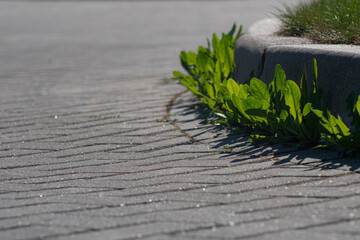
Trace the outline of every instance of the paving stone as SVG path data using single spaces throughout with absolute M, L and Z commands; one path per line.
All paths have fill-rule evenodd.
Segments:
M 169 79 L 173 70 L 181 69 L 177 54 L 182 50 L 193 50 L 214 32 L 222 32 L 237 19 L 246 26 L 264 16 L 263 11 L 277 1 L 206 1 L 172 2 L 150 1 L 0 1 L 0 16 L 1 43 L 0 54 L 0 239 L 227 239 L 290 239 L 357 239 L 360 207 L 359 200 L 358 164 L 356 159 L 339 159 L 336 152 L 312 150 L 304 151 L 278 145 L 256 146 L 248 141 L 248 136 L 233 133 L 222 126 L 201 123 L 206 119 L 193 106 L 200 102 L 189 93 L 182 93 L 185 89 Z

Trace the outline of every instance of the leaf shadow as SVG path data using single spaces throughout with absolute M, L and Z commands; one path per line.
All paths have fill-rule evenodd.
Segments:
M 261 143 L 263 144 L 253 143 L 248 140 L 249 135 L 236 133 L 230 130 L 228 126 L 209 124 L 201 124 L 201 126 L 194 128 L 184 128 L 193 138 L 208 142 L 214 148 L 224 148 L 230 146 L 231 152 L 224 152 L 219 158 L 225 158 L 232 157 L 231 164 L 235 164 L 256 159 L 262 158 L 266 160 L 273 161 L 273 166 L 282 166 L 288 164 L 305 165 L 311 168 L 321 169 L 323 171 L 337 169 L 354 172 L 360 172 L 360 159 L 353 157 L 340 157 L 339 152 L 333 150 L 313 149 L 303 149 L 277 144 Z M 206 122 L 214 117 L 204 105 L 198 103 L 198 100 L 193 99 L 190 101 L 183 101 L 181 106 L 175 106 L 182 119 L 180 124 L 197 125 L 202 122 Z M 203 138 L 208 132 L 212 132 L 212 137 Z M 191 132 L 195 130 L 197 132 Z

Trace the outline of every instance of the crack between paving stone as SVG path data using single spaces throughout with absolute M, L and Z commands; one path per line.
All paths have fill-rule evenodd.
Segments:
M 170 116 L 170 112 L 176 99 L 180 97 L 180 96 L 184 94 L 188 91 L 187 89 L 178 93 L 172 97 L 166 107 L 166 113 L 162 120 L 162 121 L 167 122 L 168 122 L 175 128 L 179 131 L 186 137 L 190 140 L 191 144 L 195 143 L 196 140 L 192 137 L 185 131 L 178 126 L 175 122 L 170 120 L 169 118 Z

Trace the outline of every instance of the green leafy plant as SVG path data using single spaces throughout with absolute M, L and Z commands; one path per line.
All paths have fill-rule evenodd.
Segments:
M 327 140 L 332 144 L 339 147 L 346 149 L 345 153 L 350 154 L 354 154 L 360 157 L 360 95 L 358 96 L 356 102 L 356 95 L 353 93 L 347 98 L 348 108 L 350 112 L 349 116 L 352 117 L 351 125 L 353 129 L 351 131 L 342 120 L 342 119 L 339 115 L 336 117 L 332 115 L 329 111 L 327 113 L 328 117 L 324 116 L 323 112 L 315 109 L 311 109 L 318 118 L 319 118 L 322 125 L 326 130 L 326 132 L 322 134 L 323 139 Z
M 323 110 L 322 97 L 321 91 L 317 88 L 317 67 L 316 60 L 314 60 L 313 70 L 314 74 L 313 81 L 313 90 L 309 97 L 308 92 L 306 73 L 305 68 L 301 81 L 300 88 L 293 80 L 286 80 L 286 75 L 280 65 L 277 64 L 274 79 L 268 86 L 260 80 L 255 78 L 250 79 L 250 84 L 238 84 L 233 80 L 229 78 L 227 86 L 230 97 L 231 104 L 228 104 L 228 110 L 234 112 L 239 116 L 239 122 L 253 129 L 256 133 L 252 139 L 257 140 L 261 139 L 274 138 L 279 142 L 286 143 L 296 142 L 298 146 L 304 145 L 315 146 L 319 143 L 322 126 L 312 111 L 313 107 Z
M 299 147 L 325 147 L 333 145 L 344 148 L 349 152 L 360 155 L 360 95 L 357 99 L 355 94 L 349 95 L 348 104 L 352 121 L 352 130 L 343 122 L 340 116 L 335 117 L 324 106 L 321 90 L 316 82 L 318 77 L 317 64 L 315 58 L 313 64 L 313 74 L 312 89 L 309 89 L 305 68 L 299 85 L 291 80 L 287 80 L 285 72 L 279 64 L 276 67 L 273 81 L 267 84 L 256 78 L 251 78 L 247 83 L 238 84 L 233 78 L 235 68 L 234 57 L 235 40 L 241 35 L 241 26 L 236 34 L 236 25 L 234 25 L 228 34 L 223 34 L 221 39 L 214 33 L 212 41 L 208 40 L 208 47 L 199 46 L 197 53 L 183 51 L 180 55 L 181 62 L 188 75 L 176 71 L 173 73 L 175 78 L 203 101 L 219 119 L 209 121 L 217 124 L 229 123 L 250 133 L 250 140 L 257 141 L 262 141 L 266 140 L 295 145 Z M 209 123 L 208 119 L 203 123 Z
M 233 77 L 235 67 L 234 58 L 234 49 L 236 40 L 238 39 L 242 32 L 242 26 L 238 30 L 235 23 L 229 33 L 225 34 L 223 32 L 221 40 L 216 34 L 213 34 L 212 41 L 208 40 L 208 47 L 199 46 L 197 53 L 191 51 L 187 52 L 183 51 L 180 54 L 181 64 L 190 76 L 186 76 L 178 71 L 174 71 L 173 74 L 175 78 L 180 80 L 180 83 L 189 89 L 192 93 L 201 98 L 201 100 L 211 108 L 220 112 L 222 112 L 221 107 L 226 90 L 226 85 L 227 79 Z

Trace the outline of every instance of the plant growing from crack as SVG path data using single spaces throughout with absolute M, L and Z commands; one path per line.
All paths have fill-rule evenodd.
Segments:
M 255 141 L 269 140 L 285 144 L 292 144 L 298 147 L 322 147 L 337 146 L 345 149 L 349 153 L 360 155 L 360 96 L 353 94 L 349 96 L 348 102 L 353 131 L 343 122 L 340 116 L 335 117 L 324 107 L 322 93 L 317 84 L 317 63 L 315 59 L 313 65 L 313 90 L 308 94 L 306 71 L 304 70 L 299 87 L 294 81 L 286 79 L 285 73 L 281 66 L 277 64 L 273 81 L 267 85 L 259 79 L 253 78 L 242 85 L 233 80 L 235 67 L 234 58 L 235 43 L 241 34 L 241 26 L 237 32 L 235 23 L 230 32 L 222 35 L 221 39 L 214 33 L 211 41 L 207 41 L 207 47 L 199 46 L 197 53 L 181 51 L 180 58 L 181 62 L 188 75 L 176 71 L 172 74 L 177 79 L 194 94 L 200 98 L 217 116 L 238 127 L 250 133 L 250 140 Z

